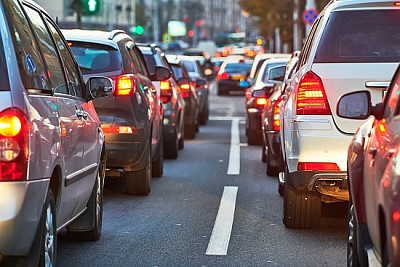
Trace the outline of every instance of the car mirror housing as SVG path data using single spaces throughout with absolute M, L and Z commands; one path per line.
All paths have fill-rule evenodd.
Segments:
M 152 75 L 151 79 L 154 81 L 161 81 L 169 79 L 171 76 L 171 71 L 167 68 L 163 66 L 155 66 L 155 73 Z
M 94 76 L 89 78 L 86 84 L 86 86 L 90 99 L 91 100 L 95 98 L 104 97 L 109 95 L 112 94 L 115 88 L 114 83 L 111 78 L 103 77 L 96 77 Z
M 371 96 L 369 91 L 356 91 L 358 92 L 353 92 L 343 95 L 339 100 L 337 106 L 337 113 L 339 117 L 351 119 L 362 120 L 367 119 L 371 114 L 372 116 L 372 111 Z

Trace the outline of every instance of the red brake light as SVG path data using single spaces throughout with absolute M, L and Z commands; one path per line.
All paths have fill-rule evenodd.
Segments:
M 297 169 L 300 171 L 306 171 L 319 170 L 336 171 L 340 171 L 340 169 L 336 163 L 315 162 L 314 162 L 299 162 L 298 165 Z
M 394 2 L 393 5 L 396 6 L 400 6 L 400 2 Z
M 183 99 L 184 98 L 189 98 L 190 96 L 190 84 L 188 83 L 184 83 L 186 84 L 181 84 L 180 86 L 181 90 L 180 93 Z
M 169 81 L 161 81 L 160 84 L 160 89 L 161 91 L 166 90 L 171 90 L 171 85 Z
M 327 100 L 326 95 L 321 79 L 314 73 L 310 71 L 304 75 L 300 82 L 298 90 L 297 109 L 297 115 L 330 115 L 331 113 L 328 101 Z
M 9 109 L 0 113 L 0 181 L 14 181 L 26 179 L 28 157 L 29 151 L 28 141 L 29 129 L 26 117 L 24 115 L 19 109 Z
M 189 90 L 190 88 L 190 84 L 181 84 L 180 87 L 182 90 Z
M 279 97 L 276 101 L 274 105 L 273 112 L 273 130 L 276 131 L 280 131 L 280 108 L 281 96 L 279 96 Z
M 138 134 L 138 131 L 135 127 L 131 126 L 120 126 L 114 125 L 110 127 L 102 126 L 102 129 L 104 133 L 113 134 Z
M 265 106 L 267 102 L 267 99 L 263 97 L 259 97 L 261 98 L 256 98 L 256 105 L 259 106 Z
M 135 84 L 134 77 L 131 75 L 121 75 L 116 77 L 116 89 L 114 93 L 115 96 L 127 96 L 132 95 L 135 90 Z
M 217 79 L 222 80 L 228 80 L 229 78 L 229 74 L 226 72 L 222 72 L 224 73 L 219 74 L 217 78 Z
M 172 96 L 172 86 L 170 82 L 168 81 L 161 81 L 160 84 L 160 90 L 161 92 L 160 97 L 162 101 L 164 104 L 170 101 L 170 100 Z

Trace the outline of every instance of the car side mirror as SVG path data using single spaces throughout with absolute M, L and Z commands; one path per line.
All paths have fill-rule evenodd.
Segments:
M 282 65 L 284 66 L 279 66 L 271 68 L 268 72 L 268 83 L 274 84 L 278 84 L 279 85 L 283 83 L 286 70 L 286 66 Z
M 112 94 L 115 89 L 114 83 L 112 79 L 105 77 L 100 77 L 92 76 L 94 77 L 90 77 L 86 83 L 87 92 L 88 92 L 90 100 L 94 99 L 95 98 L 104 97 Z
M 162 66 L 155 66 L 155 73 L 151 75 L 151 80 L 156 81 L 160 81 L 169 79 L 171 76 L 172 75 L 170 70 L 166 67 Z
M 339 117 L 350 119 L 362 120 L 367 119 L 371 114 L 372 116 L 372 111 L 371 96 L 369 91 L 356 91 L 358 92 L 353 92 L 343 95 L 339 100 L 337 106 L 337 113 Z

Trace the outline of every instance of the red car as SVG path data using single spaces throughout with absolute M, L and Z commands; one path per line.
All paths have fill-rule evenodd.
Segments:
M 400 164 L 399 160 L 400 134 L 400 67 L 398 67 L 390 85 L 385 92 L 385 96 L 382 102 L 372 107 L 370 92 L 364 91 L 352 92 L 341 97 L 338 103 L 337 110 L 338 115 L 344 118 L 357 119 L 366 119 L 372 115 L 368 120 L 361 125 L 353 138 L 348 150 L 348 174 L 350 199 L 349 204 L 349 219 L 348 226 L 349 230 L 348 245 L 348 266 L 368 266 L 368 262 L 374 261 L 384 266 L 400 266 L 400 252 L 399 248 L 400 236 L 400 198 L 399 194 L 400 188 Z

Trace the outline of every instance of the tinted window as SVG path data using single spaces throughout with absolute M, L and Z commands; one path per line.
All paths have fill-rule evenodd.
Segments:
M 367 11 L 346 11 L 333 13 L 328 21 L 316 53 L 315 62 L 325 63 L 332 62 L 399 62 L 400 58 L 400 31 L 397 29 L 400 24 L 400 17 L 397 10 L 369 10 Z
M 268 73 L 271 68 L 284 65 L 283 63 L 271 63 L 267 65 L 264 71 L 262 79 L 263 82 L 267 83 L 268 79 Z
M 245 73 L 249 72 L 251 68 L 251 64 L 247 63 L 230 63 L 226 64 L 224 71 L 230 73 L 238 72 Z
M 6 90 L 10 90 L 9 81 L 7 70 L 7 64 L 6 59 L 4 53 L 4 47 L 2 39 L 2 37 L 0 34 L 0 91 Z
M 51 78 L 51 82 L 55 90 L 59 92 L 67 93 L 67 89 L 63 70 L 61 63 L 58 56 L 57 50 L 54 45 L 53 41 L 50 36 L 50 33 L 48 32 L 43 20 L 38 12 L 28 7 L 25 8 L 25 9 L 32 23 L 33 28 L 38 38 L 40 49 L 44 57 L 46 64 L 47 72 Z
M 71 49 L 78 64 L 83 74 L 95 74 L 101 72 L 106 72 L 117 71 L 122 68 L 122 64 L 120 56 L 118 50 L 112 47 L 104 45 L 78 42 L 72 42 Z
M 182 68 L 178 66 L 174 65 L 171 65 L 172 71 L 173 71 L 173 75 L 178 79 L 182 77 L 183 77 Z
M 155 72 L 156 61 L 155 60 L 153 55 L 151 54 L 144 54 L 144 56 L 146 63 L 149 73 L 150 73 L 154 74 Z
M 27 88 L 42 89 L 51 90 L 48 81 L 44 66 L 43 60 L 41 56 L 36 42 L 27 20 L 21 8 L 16 1 L 13 2 L 9 5 L 4 5 L 4 8 L 9 8 L 6 14 L 12 14 L 12 16 L 8 17 L 9 28 L 12 35 L 19 69 L 22 81 L 26 89 Z M 2 68 L 5 68 L 6 64 L 2 64 Z M 4 82 L 2 76 L 2 82 Z
M 81 84 L 80 75 L 77 69 L 74 61 L 71 55 L 61 37 L 59 33 L 54 26 L 50 21 L 48 21 L 49 27 L 52 33 L 61 55 L 63 60 L 69 92 L 72 95 L 80 97 L 83 97 L 82 88 Z

